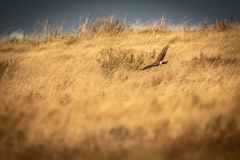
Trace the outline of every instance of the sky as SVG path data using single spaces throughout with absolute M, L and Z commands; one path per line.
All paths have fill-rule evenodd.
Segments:
M 73 27 L 77 27 L 80 21 L 80 16 L 84 19 L 87 15 L 102 16 L 111 14 L 115 14 L 118 19 L 125 19 L 130 24 L 134 23 L 136 19 L 141 19 L 142 23 L 152 19 L 159 20 L 163 14 L 165 18 L 173 24 L 177 24 L 183 20 L 190 20 L 190 24 L 195 24 L 207 18 L 210 22 L 215 20 L 217 16 L 221 18 L 225 18 L 229 19 L 233 16 L 235 20 L 240 20 L 240 0 L 22 0 L 24 1 L 16 0 L 6 0 L 0 3 L 0 34 L 15 30 L 21 30 L 25 32 L 29 32 L 33 31 L 35 25 L 38 20 L 48 18 L 52 24 L 57 24 L 61 25 L 64 20 L 64 30 L 67 30 Z

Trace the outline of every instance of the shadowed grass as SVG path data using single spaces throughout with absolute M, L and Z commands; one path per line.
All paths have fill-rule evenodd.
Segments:
M 134 55 L 132 50 L 116 49 L 111 48 L 107 48 L 100 51 L 100 56 L 97 60 L 97 61 L 101 66 L 101 68 L 104 74 L 105 75 L 107 76 L 113 74 L 117 70 L 121 68 L 123 69 L 124 68 L 127 70 L 131 70 L 135 71 L 143 64 L 144 60 L 143 55 L 139 55 L 135 56 Z

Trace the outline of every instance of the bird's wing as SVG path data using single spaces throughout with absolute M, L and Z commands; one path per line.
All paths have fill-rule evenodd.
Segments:
M 169 45 L 166 45 L 162 50 L 158 56 L 156 62 L 154 63 L 160 63 L 164 58 L 169 47 Z
M 158 63 L 154 63 L 152 64 L 147 66 L 141 69 L 142 70 L 144 70 L 150 68 L 154 66 L 158 66 L 160 64 Z

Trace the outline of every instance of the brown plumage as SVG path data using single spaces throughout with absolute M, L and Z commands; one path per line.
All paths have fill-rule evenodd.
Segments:
M 160 64 L 165 64 L 168 62 L 162 62 L 162 61 L 164 58 L 169 47 L 169 45 L 166 45 L 162 50 L 158 56 L 157 59 L 154 63 L 143 68 L 140 70 L 144 70 L 150 68 L 154 66 L 158 66 Z

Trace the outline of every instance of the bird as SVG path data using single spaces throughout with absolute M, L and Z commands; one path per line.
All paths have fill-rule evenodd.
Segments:
M 149 69 L 149 68 L 160 65 L 161 64 L 165 64 L 169 61 L 163 62 L 163 60 L 170 45 L 169 44 L 164 47 L 163 48 L 159 55 L 158 54 L 157 60 L 153 63 L 143 68 L 140 69 L 142 70 Z

